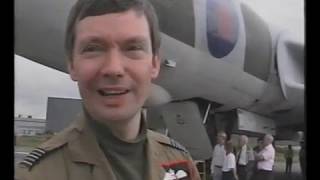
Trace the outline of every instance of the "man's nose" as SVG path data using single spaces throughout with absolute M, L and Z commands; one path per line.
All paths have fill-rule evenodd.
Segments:
M 116 77 L 118 78 L 123 76 L 124 74 L 124 64 L 123 57 L 121 54 L 121 52 L 116 51 L 118 50 L 109 51 L 111 52 L 106 55 L 106 57 L 103 64 L 101 68 L 101 73 L 105 76 L 112 77 Z

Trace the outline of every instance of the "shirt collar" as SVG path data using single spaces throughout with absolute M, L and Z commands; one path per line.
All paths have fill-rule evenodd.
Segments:
M 83 108 L 85 118 L 88 123 L 89 127 L 91 128 L 93 133 L 98 136 L 98 140 L 102 138 L 102 139 L 109 138 L 114 141 L 121 141 L 127 143 L 136 143 L 142 141 L 146 138 L 146 131 L 147 127 L 146 122 L 146 118 L 145 118 L 143 113 L 141 111 L 141 119 L 140 123 L 139 132 L 138 136 L 133 140 L 128 142 L 122 140 L 113 135 L 109 127 L 99 122 L 94 120 L 86 110 L 87 109 Z
M 84 111 L 76 120 L 71 126 L 71 129 L 74 131 L 73 136 L 68 143 L 68 149 L 70 156 L 73 161 L 86 163 L 98 165 L 106 162 L 102 162 L 107 160 L 103 152 L 99 146 L 95 133 L 93 129 L 89 123 L 90 117 L 84 108 Z M 142 119 L 141 123 L 140 132 L 136 140 L 142 140 L 146 138 L 146 133 L 147 131 L 145 118 L 142 112 Z
M 100 149 L 96 139 L 92 131 L 89 127 L 86 121 L 85 115 L 81 115 L 83 116 L 78 119 L 77 119 L 73 125 L 74 130 L 76 130 L 76 134 L 74 138 L 68 142 L 68 152 L 70 153 L 70 157 L 72 161 L 93 164 L 98 165 L 102 163 L 101 160 L 104 159 L 104 155 L 102 151 Z
M 269 149 L 273 147 L 273 146 L 274 145 L 270 144 L 265 147 L 268 149 Z
M 263 148 L 264 151 L 269 150 L 274 146 L 271 144 L 268 145 Z

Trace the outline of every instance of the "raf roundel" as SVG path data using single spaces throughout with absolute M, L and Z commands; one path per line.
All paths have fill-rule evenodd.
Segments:
M 221 58 L 229 54 L 233 49 L 238 39 L 239 25 L 238 19 L 235 6 L 231 0 L 207 0 L 207 34 L 208 48 L 211 55 L 217 58 Z

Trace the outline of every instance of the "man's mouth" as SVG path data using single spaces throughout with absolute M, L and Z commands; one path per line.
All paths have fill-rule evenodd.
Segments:
M 128 89 L 120 90 L 104 90 L 100 89 L 99 91 L 98 89 L 98 93 L 102 96 L 117 96 L 126 94 L 130 91 Z

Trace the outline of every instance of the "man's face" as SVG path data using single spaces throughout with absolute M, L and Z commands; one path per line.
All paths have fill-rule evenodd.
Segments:
M 241 147 L 246 144 L 246 142 L 244 138 L 240 137 L 239 142 L 240 147 Z
M 226 135 L 222 134 L 218 134 L 217 139 L 218 143 L 222 145 L 223 144 L 225 144 Z
M 263 140 L 263 145 L 264 147 L 269 145 L 270 144 L 270 140 L 265 136 Z
M 158 56 L 153 56 L 152 51 L 150 35 L 148 23 L 144 15 L 139 15 L 133 10 L 119 13 L 113 13 L 97 16 L 90 16 L 83 19 L 77 24 L 75 32 L 75 38 L 72 61 L 68 64 L 71 78 L 78 83 L 79 90 L 86 109 L 93 119 L 103 122 L 122 122 L 132 119 L 140 110 L 149 95 L 152 80 L 158 76 L 160 67 Z

